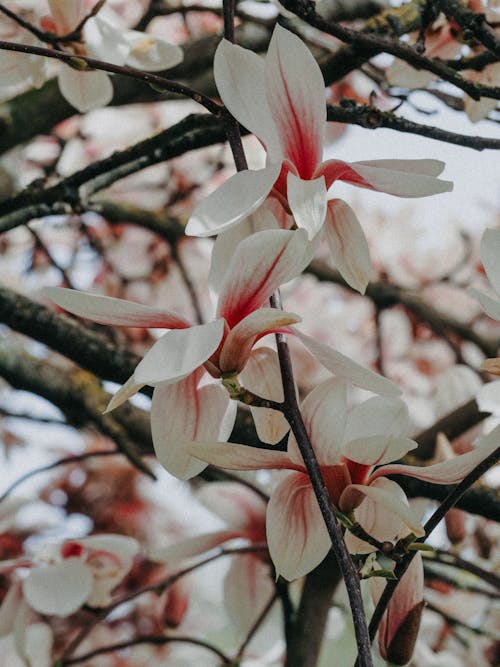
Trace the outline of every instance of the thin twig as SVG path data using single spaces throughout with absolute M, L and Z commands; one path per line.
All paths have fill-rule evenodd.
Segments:
M 84 454 L 65 457 L 45 466 L 41 466 L 31 470 L 14 481 L 4 492 L 0 497 L 0 503 L 2 503 L 16 488 L 29 479 L 41 473 L 49 471 L 65 465 L 79 463 L 91 458 L 95 458 L 113 456 L 123 454 L 117 449 L 101 451 L 103 450 L 85 452 Z
M 227 113 L 224 107 L 203 93 L 195 90 L 188 86 L 153 73 L 126 66 L 115 65 L 111 63 L 81 55 L 76 55 L 64 51 L 4 41 L 0 41 L 0 50 L 5 50 L 22 53 L 43 56 L 61 61 L 79 70 L 98 70 L 121 75 L 142 81 L 152 87 L 159 92 L 164 92 L 168 91 L 191 99 L 206 108 L 209 112 L 217 117 L 225 117 Z

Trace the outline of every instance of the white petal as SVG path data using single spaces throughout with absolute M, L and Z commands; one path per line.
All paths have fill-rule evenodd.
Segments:
M 241 221 L 256 210 L 263 202 L 270 192 L 280 172 L 281 164 L 274 164 L 263 169 L 257 170 L 247 170 L 236 173 L 200 203 L 193 212 L 186 227 L 186 234 L 196 236 L 211 236 L 227 229 Z
M 114 394 L 106 408 L 105 413 L 112 411 L 121 405 L 140 390 L 145 385 L 142 383 L 137 383 L 133 374 L 120 389 Z
M 252 312 L 261 307 L 277 288 L 299 275 L 305 266 L 307 255 L 306 235 L 304 231 L 266 230 L 255 234 L 245 239 L 238 245 L 229 265 L 222 288 L 217 310 L 218 316 L 223 317 L 231 328 Z
M 40 613 L 64 617 L 70 615 L 79 609 L 86 601 L 92 590 L 93 580 L 90 571 L 80 559 L 71 558 L 57 564 L 33 569 L 23 583 L 23 592 L 26 600 L 32 608 Z
M 113 94 L 113 87 L 110 78 L 105 72 L 99 71 L 80 71 L 61 64 L 61 70 L 58 79 L 60 91 L 64 98 L 82 114 L 93 109 L 106 106 L 112 100 Z
M 434 177 L 441 172 L 443 163 L 436 160 L 376 160 L 351 163 L 351 167 L 359 174 L 370 187 L 376 190 L 397 196 L 411 198 L 429 196 L 453 190 L 453 183 L 441 180 Z M 352 184 L 366 187 L 357 182 Z
M 319 462 L 323 466 L 339 464 L 341 460 L 346 419 L 347 397 L 347 387 L 343 379 L 331 378 L 314 388 L 306 397 L 301 404 L 300 408 L 307 431 Z M 302 458 L 294 437 L 291 437 L 288 448 L 290 458 L 298 464 L 302 464 Z
M 262 497 L 253 490 L 237 482 L 213 482 L 203 486 L 195 497 L 212 512 L 218 516 L 231 528 L 242 534 L 248 533 L 249 529 L 253 531 L 261 524 L 263 533 L 265 524 L 266 504 Z
M 345 441 L 378 435 L 387 435 L 402 436 L 408 432 L 409 422 L 408 408 L 401 399 L 377 396 L 369 399 L 357 405 L 350 410 L 345 431 Z
M 364 437 L 347 442 L 343 448 L 344 454 L 346 458 L 357 463 L 370 466 L 381 465 L 401 459 L 410 451 L 414 449 L 418 446 L 416 442 L 408 438 L 386 435 L 373 435 L 368 437 Z
M 52 656 L 53 638 L 52 628 L 47 624 L 43 623 L 33 623 L 28 626 L 26 633 L 26 642 L 25 653 L 30 667 L 51 667 L 53 664 Z
M 358 364 L 346 356 L 324 344 L 294 329 L 294 332 L 301 341 L 316 359 L 328 370 L 335 375 L 346 380 L 359 387 L 375 393 L 390 396 L 396 396 L 401 394 L 401 390 L 392 382 L 386 378 Z
M 480 249 L 481 259 L 485 269 L 487 276 L 496 292 L 500 295 L 500 269 L 499 265 L 500 253 L 500 230 L 496 229 L 486 229 L 482 237 Z
M 267 538 L 271 557 L 275 566 L 277 576 L 281 575 L 288 580 L 299 578 L 314 569 L 325 557 L 330 549 L 331 543 L 328 533 L 309 479 L 306 474 L 294 472 L 285 476 L 274 490 L 268 505 L 267 520 Z
M 228 572 L 224 579 L 224 601 L 228 616 L 240 631 L 247 633 L 256 621 L 272 595 L 274 587 L 270 575 L 270 563 L 261 561 L 260 554 L 243 554 L 233 558 Z M 243 599 L 246 604 L 241 604 Z
M 468 288 L 470 293 L 477 298 L 487 315 L 496 320 L 500 320 L 500 301 L 496 300 L 474 288 Z
M 232 328 L 224 342 L 219 356 L 219 367 L 222 372 L 239 372 L 245 367 L 252 348 L 257 338 L 265 334 L 278 331 L 288 325 L 300 322 L 301 318 L 297 315 L 273 308 L 266 308 L 262 307 L 252 312 Z
M 214 59 L 214 76 L 219 93 L 223 102 L 230 112 L 240 123 L 259 138 L 265 145 L 272 158 L 281 159 L 281 153 L 275 126 L 267 100 L 265 86 L 265 70 L 264 59 L 250 51 L 223 39 L 218 46 Z
M 343 492 L 340 498 L 339 504 L 342 511 L 350 511 L 359 505 L 363 496 L 366 496 L 379 505 L 378 512 L 384 513 L 389 512 L 394 514 L 399 517 L 404 524 L 418 537 L 426 535 L 420 523 L 420 519 L 407 504 L 401 500 L 400 494 L 396 493 L 392 487 L 390 489 L 379 484 L 373 483 L 369 486 L 358 484 L 353 484 L 347 487 Z
M 267 208 L 267 201 L 252 214 L 238 224 L 219 234 L 216 239 L 212 250 L 209 283 L 211 289 L 218 295 L 220 293 L 227 269 L 239 243 L 254 233 L 268 229 L 278 229 L 279 227 L 274 215 Z
M 189 479 L 198 474 L 206 467 L 206 463 L 195 457 L 187 450 L 185 443 L 207 438 L 216 440 L 227 438 L 233 428 L 236 412 L 236 402 L 230 400 L 226 391 L 219 385 L 214 383 L 199 387 L 197 374 L 193 374 L 174 385 L 164 385 L 156 388 L 153 395 L 151 414 L 151 420 L 153 443 L 159 462 L 172 474 L 181 479 Z
M 402 474 L 407 475 L 436 484 L 457 484 L 469 473 L 500 446 L 500 426 L 497 426 L 493 431 L 479 440 L 474 450 L 445 461 L 427 466 L 411 466 L 392 464 L 380 468 L 372 475 L 372 479 L 382 475 Z
M 366 238 L 356 215 L 347 203 L 339 199 L 335 199 L 328 202 L 325 224 L 326 237 L 333 257 L 333 262 L 347 283 L 363 295 L 371 275 L 371 266 L 369 250 Z
M 306 179 L 311 179 L 317 166 L 321 162 L 326 122 L 325 84 L 319 67 L 308 48 L 300 38 L 276 24 L 266 59 L 266 94 L 274 121 L 278 131 L 284 156 L 295 166 L 300 177 Z
M 130 51 L 126 59 L 126 64 L 132 67 L 149 71 L 160 71 L 172 68 L 181 63 L 184 57 L 183 50 L 178 46 L 148 34 L 136 31 L 127 31 L 124 36 L 126 41 L 130 47 Z
M 297 225 L 300 228 L 306 229 L 309 240 L 313 239 L 321 229 L 325 220 L 327 208 L 327 193 L 326 184 L 324 176 L 310 180 L 304 180 L 289 172 L 287 178 L 287 197 L 289 205 Z
M 221 341 L 224 329 L 224 321 L 220 319 L 209 323 L 189 328 L 169 331 L 156 342 L 138 365 L 134 373 L 135 382 L 152 386 L 167 382 L 172 383 L 185 377 L 205 362 L 217 349 Z
M 500 380 L 484 384 L 476 395 L 476 401 L 480 412 L 489 412 L 495 414 L 500 413 Z
M 130 50 L 130 46 L 125 37 L 121 29 L 111 24 L 108 20 L 104 19 L 101 13 L 91 19 L 85 24 L 84 33 L 86 47 L 89 55 L 97 59 L 117 65 L 124 66 Z
M 279 360 L 275 351 L 266 347 L 260 347 L 253 351 L 240 375 L 240 380 L 246 388 L 260 396 L 279 402 L 283 402 L 283 391 Z M 263 442 L 270 444 L 277 444 L 286 434 L 290 428 L 288 422 L 282 413 L 276 410 L 264 408 L 257 408 L 250 406 L 258 437 Z
M 46 295 L 49 299 L 72 314 L 103 324 L 122 326 L 157 328 L 182 328 L 190 326 L 184 319 L 171 312 L 150 307 L 142 304 L 131 302 L 121 299 L 98 295 L 76 290 L 53 287 L 43 288 L 42 294 Z
M 291 462 L 288 453 L 269 449 L 264 449 L 228 442 L 204 442 L 200 441 L 191 443 L 186 448 L 189 453 L 201 460 L 219 467 L 231 470 L 287 469 L 298 468 Z

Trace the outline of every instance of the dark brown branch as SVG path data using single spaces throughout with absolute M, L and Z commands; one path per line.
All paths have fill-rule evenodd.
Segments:
M 500 59 L 500 41 L 495 32 L 488 23 L 484 14 L 475 12 L 468 9 L 460 2 L 456 0 L 440 0 L 439 3 L 441 9 L 449 19 L 453 19 L 463 29 L 465 39 L 470 35 L 474 37 L 490 51 L 498 59 Z
M 500 99 L 500 86 L 489 86 L 479 83 L 466 80 L 454 70 L 438 59 L 430 59 L 421 55 L 410 46 L 402 42 L 396 42 L 386 38 L 350 29 L 337 23 L 329 23 L 323 20 L 315 11 L 315 4 L 310 0 L 283 0 L 282 4 L 288 10 L 294 13 L 310 25 L 347 43 L 375 52 L 385 52 L 403 60 L 417 69 L 424 69 L 429 71 L 467 93 L 475 100 L 485 97 L 496 99 Z
M 339 107 L 328 106 L 328 121 L 346 123 L 360 126 L 366 129 L 374 130 L 380 127 L 395 130 L 399 132 L 412 134 L 474 149 L 480 151 L 487 149 L 500 150 L 500 139 L 492 137 L 469 136 L 428 125 L 420 124 L 389 112 L 385 112 L 369 105 L 362 105 L 350 100 L 344 100 Z
M 94 163 L 54 185 L 48 188 L 34 189 L 29 187 L 16 196 L 0 204 L 0 233 L 10 230 L 35 218 L 57 213 L 66 214 L 72 211 L 79 211 L 90 196 L 124 177 L 150 166 L 183 155 L 188 151 L 226 141 L 222 124 L 211 116 L 205 115 L 190 115 L 172 127 L 127 149 L 116 152 L 110 156 Z M 172 231 L 172 240 L 180 238 L 180 229 L 178 224 Z
M 81 55 L 76 55 L 63 51 L 30 45 L 8 42 L 0 40 L 0 50 L 4 50 L 47 57 L 61 61 L 78 70 L 98 70 L 133 78 L 147 84 L 160 92 L 166 91 L 189 98 L 203 106 L 211 113 L 218 117 L 224 116 L 224 108 L 200 91 L 195 90 L 188 86 L 162 76 L 127 66 L 122 66 Z
M 150 644 L 160 646 L 172 643 L 183 643 L 201 647 L 206 649 L 217 656 L 221 660 L 222 664 L 230 666 L 234 664 L 231 659 L 227 656 L 219 649 L 207 641 L 187 636 L 177 635 L 173 636 L 157 635 L 148 635 L 144 636 L 139 636 L 133 639 L 101 647 L 82 655 L 72 658 L 62 659 L 56 662 L 56 666 L 64 667 L 84 662 L 101 655 L 122 650 L 143 644 Z

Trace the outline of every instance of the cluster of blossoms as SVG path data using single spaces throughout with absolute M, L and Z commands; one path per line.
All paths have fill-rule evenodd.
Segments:
M 267 305 L 278 288 L 298 276 L 313 257 L 324 228 L 333 262 L 349 285 L 364 294 L 371 272 L 368 244 L 355 213 L 344 200 L 329 197 L 329 190 L 337 180 L 400 197 L 424 197 L 452 190 L 452 184 L 438 178 L 445 165 L 438 160 L 371 160 L 352 163 L 322 159 L 326 126 L 325 85 L 317 63 L 299 38 L 277 25 L 265 59 L 224 39 L 218 47 L 214 64 L 215 78 L 221 99 L 235 118 L 259 139 L 266 153 L 266 167 L 237 173 L 196 207 L 185 229 L 191 236 L 217 236 L 210 279 L 217 296 L 213 321 L 193 325 L 174 312 L 104 296 L 51 287 L 44 294 L 66 311 L 105 325 L 166 329 L 107 407 L 112 411 L 146 385 L 154 388 L 151 410 L 153 443 L 158 460 L 172 474 L 186 481 L 200 473 L 209 464 L 235 470 L 286 470 L 274 487 L 266 511 L 261 500 L 225 487 L 216 505 L 231 504 L 232 525 L 228 530 L 197 537 L 158 554 L 160 561 L 190 557 L 236 537 L 255 543 L 266 541 L 275 572 L 289 581 L 306 575 L 324 559 L 332 545 L 294 434 L 289 432 L 286 451 L 271 448 L 286 437 L 291 428 L 279 409 L 251 406 L 258 434 L 267 449 L 227 442 L 236 421 L 236 399 L 244 392 L 281 405 L 284 396 L 278 356 L 273 348 L 258 345 L 268 334 L 294 334 L 333 376 L 318 386 L 301 403 L 301 414 L 334 508 L 351 526 L 360 526 L 368 541 L 354 531 L 345 537 L 352 554 L 374 554 L 378 545 L 425 536 L 419 516 L 413 511 L 402 488 L 389 475 L 406 475 L 440 484 L 457 483 L 497 446 L 498 430 L 478 442 L 474 451 L 424 468 L 396 463 L 417 445 L 407 437 L 408 413 L 395 384 L 296 329 L 300 316 Z M 61 546 L 56 561 L 31 571 L 10 593 L 0 612 L 14 619 L 28 606 L 37 613 L 69 615 L 84 605 L 105 606 L 110 592 L 129 570 L 138 546 L 132 541 L 112 547 L 113 536 L 93 536 Z M 146 69 L 163 69 L 180 61 L 179 49 L 147 36 L 117 30 L 102 11 L 85 21 L 79 41 L 65 45 L 75 55 L 89 54 L 114 63 L 125 63 Z M 411 656 L 412 642 L 401 655 L 395 649 L 411 619 L 416 631 L 423 598 L 423 567 L 417 556 L 404 577 L 383 620 L 379 636 L 381 655 L 401 665 Z M 109 101 L 112 90 L 108 77 L 101 72 L 78 72 L 62 65 L 59 80 L 62 93 L 80 110 Z M 82 2 L 51 2 L 51 16 L 41 20 L 42 27 L 61 37 L 76 29 L 90 11 Z M 352 407 L 347 400 L 351 385 L 378 395 Z M 228 597 L 237 608 L 231 587 L 240 576 L 230 572 Z M 255 577 L 255 555 L 242 562 L 247 569 Z M 63 578 L 68 584 L 60 598 L 54 582 Z

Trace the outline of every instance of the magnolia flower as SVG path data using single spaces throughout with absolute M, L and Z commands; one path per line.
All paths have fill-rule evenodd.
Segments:
M 219 384 L 207 383 L 208 378 L 219 378 L 238 374 L 248 365 L 248 384 L 257 389 L 262 352 L 255 355 L 256 368 L 252 370 L 253 346 L 257 340 L 269 333 L 283 330 L 300 319 L 297 315 L 264 306 L 271 295 L 279 286 L 299 274 L 304 266 L 305 234 L 282 230 L 267 230 L 249 237 L 239 244 L 230 260 L 226 258 L 228 266 L 216 309 L 216 319 L 206 324 L 194 326 L 174 313 L 118 299 L 58 288 L 48 288 L 45 292 L 56 303 L 70 312 L 97 322 L 112 325 L 170 329 L 151 348 L 137 367 L 133 375 L 112 400 L 107 409 L 114 409 L 146 384 L 154 387 L 151 415 L 153 442 L 158 459 L 169 472 L 185 480 L 199 473 L 206 465 L 186 453 L 179 443 L 200 438 L 226 439 L 230 435 L 235 419 L 236 404 Z M 288 429 L 280 414 L 274 411 L 274 417 L 263 416 L 260 434 L 267 441 L 278 442 Z M 273 384 L 270 398 L 279 399 L 279 373 L 271 368 L 265 381 Z
M 13 582 L 0 607 L 0 637 L 13 633 L 18 655 L 30 665 L 49 664 L 53 633 L 48 625 L 31 622 L 35 613 L 63 617 L 73 614 L 85 604 L 95 607 L 106 607 L 111 601 L 111 593 L 129 572 L 140 549 L 139 543 L 133 538 L 115 534 L 100 534 L 52 546 L 32 561 L 24 557 L 14 561 L 0 563 L 3 570 L 11 570 L 15 568 L 30 568 L 26 577 Z M 34 632 L 39 640 L 37 659 L 31 662 L 32 644 Z
M 180 561 L 199 556 L 205 552 L 235 540 L 244 540 L 248 545 L 265 543 L 266 539 L 265 525 L 266 503 L 257 493 L 236 482 L 215 482 L 202 488 L 197 497 L 203 504 L 227 524 L 224 529 L 190 537 L 165 548 L 155 550 L 151 555 L 151 559 L 166 563 L 170 567 Z M 229 616 L 245 631 L 249 629 L 259 613 L 271 596 L 274 588 L 269 576 L 269 564 L 267 551 L 252 553 L 234 555 L 224 581 L 225 606 Z M 242 600 L 246 601 L 245 605 L 240 604 Z
M 126 65 L 150 71 L 164 70 L 173 67 L 182 61 L 183 53 L 180 48 L 148 34 L 122 28 L 118 22 L 118 18 L 110 8 L 102 10 L 85 22 L 80 40 L 63 44 L 62 48 L 74 54 L 88 56 L 117 65 Z M 104 71 L 80 71 L 61 63 L 58 80 L 61 93 L 69 103 L 82 113 L 98 107 L 107 105 L 112 99 L 113 89 L 110 77 Z M 91 11 L 96 2 L 85 2 L 81 0 L 48 0 L 50 15 L 42 17 L 41 24 L 43 29 L 56 35 L 64 36 L 74 31 Z
M 214 61 L 214 73 L 220 96 L 232 115 L 259 138 L 267 153 L 267 165 L 264 169 L 239 172 L 198 205 L 187 224 L 186 232 L 191 235 L 208 236 L 227 229 L 242 220 L 259 207 L 269 194 L 277 197 L 292 214 L 298 227 L 306 229 L 311 240 L 324 225 L 335 263 L 348 283 L 361 292 L 366 288 L 370 272 L 369 252 L 365 236 L 352 209 L 341 199 L 328 199 L 327 192 L 335 180 L 342 180 L 357 186 L 405 197 L 421 197 L 452 190 L 452 183 L 436 179 L 445 166 L 437 160 L 380 160 L 349 163 L 338 160 L 321 161 L 326 123 L 325 86 L 319 67 L 302 40 L 278 25 L 274 31 L 265 61 L 250 51 L 224 40 L 219 44 Z
M 494 229 L 486 229 L 481 240 L 480 252 L 483 265 L 487 276 L 497 295 L 500 296 L 500 268 L 499 264 L 500 252 L 500 230 Z M 492 318 L 496 320 L 500 320 L 500 302 L 478 290 L 470 288 L 471 293 L 475 295 L 478 299 L 485 312 Z M 492 358 L 484 361 L 482 367 L 485 370 L 496 375 L 500 375 L 500 358 Z
M 346 407 L 346 383 L 337 379 L 331 379 L 316 387 L 301 404 L 301 412 L 333 505 L 346 515 L 353 514 L 355 519 L 368 533 L 381 542 L 395 540 L 404 528 L 416 536 L 424 536 L 419 516 L 410 508 L 404 492 L 396 482 L 387 479 L 387 475 L 402 474 L 441 484 L 456 483 L 498 446 L 499 431 L 489 434 L 475 450 L 448 461 L 425 467 L 389 463 L 402 458 L 416 446 L 415 442 L 401 435 L 407 427 L 407 408 L 399 398 L 374 397 L 348 411 Z M 254 470 L 264 468 L 290 470 L 273 490 L 267 512 L 267 537 L 270 554 L 277 572 L 290 580 L 304 575 L 321 562 L 329 551 L 331 543 L 295 439 L 290 434 L 287 452 L 265 450 L 232 443 L 199 442 L 189 447 L 191 454 L 220 467 L 237 470 Z M 346 542 L 352 552 L 365 553 L 373 551 L 373 546 L 349 535 Z

